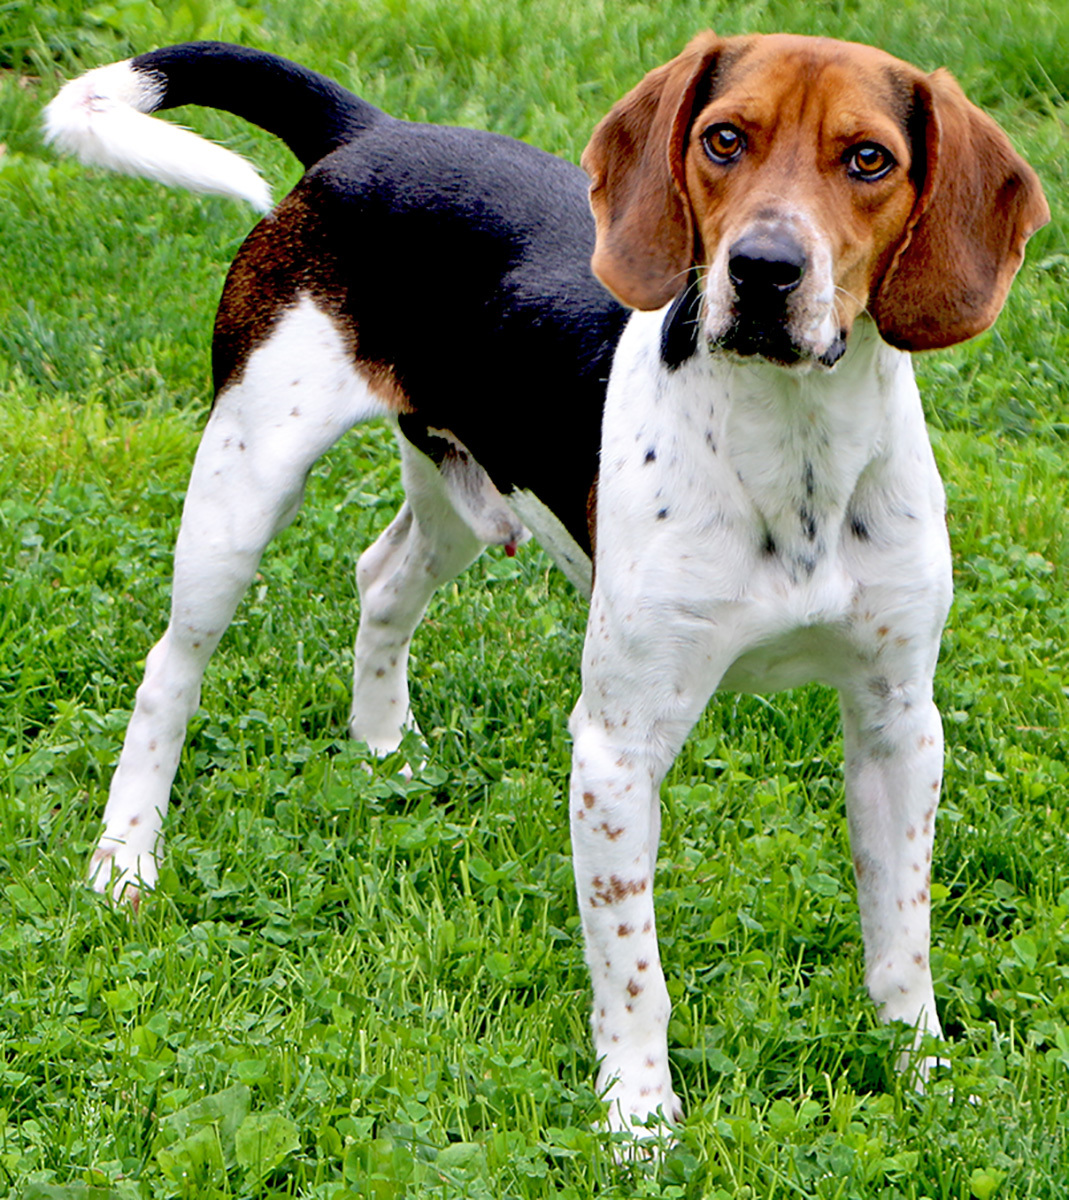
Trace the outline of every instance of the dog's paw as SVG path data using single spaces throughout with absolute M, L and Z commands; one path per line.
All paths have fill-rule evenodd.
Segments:
M 608 1084 L 602 1096 L 609 1106 L 604 1127 L 613 1136 L 613 1154 L 620 1161 L 654 1157 L 674 1143 L 673 1126 L 683 1118 L 682 1105 L 672 1088 L 670 1075 L 665 1071 L 642 1071 L 641 1081 L 626 1080 L 621 1075 L 600 1081 L 601 1086 Z
M 154 852 L 138 852 L 127 845 L 104 837 L 92 855 L 88 877 L 89 884 L 97 892 L 108 897 L 115 903 L 127 904 L 136 912 L 140 905 L 143 895 L 154 888 L 158 877 L 158 868 Z

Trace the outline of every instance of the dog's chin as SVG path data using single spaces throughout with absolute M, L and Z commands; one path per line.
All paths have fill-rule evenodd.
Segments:
M 783 323 L 765 326 L 750 322 L 743 323 L 736 318 L 721 335 L 708 337 L 708 346 L 711 351 L 739 361 L 761 360 L 777 366 L 799 371 L 832 369 L 844 355 L 847 345 L 847 330 L 839 330 L 827 345 L 817 346 L 796 339 Z

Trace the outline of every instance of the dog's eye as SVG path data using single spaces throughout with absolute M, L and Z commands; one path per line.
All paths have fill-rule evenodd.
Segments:
M 724 165 L 734 162 L 740 157 L 746 145 L 745 135 L 734 126 L 725 123 L 712 125 L 703 132 L 701 141 L 707 154 L 716 164 Z
M 874 142 L 864 142 L 850 149 L 844 157 L 848 173 L 855 178 L 871 181 L 884 177 L 898 164 L 889 150 Z

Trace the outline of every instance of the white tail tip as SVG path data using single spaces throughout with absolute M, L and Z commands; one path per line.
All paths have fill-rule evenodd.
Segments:
M 263 213 L 272 206 L 268 185 L 245 158 L 177 125 L 149 116 L 160 99 L 160 87 L 151 74 L 138 72 L 128 60 L 97 68 L 67 83 L 50 103 L 44 113 L 46 141 L 86 163 L 192 190 L 243 199 Z

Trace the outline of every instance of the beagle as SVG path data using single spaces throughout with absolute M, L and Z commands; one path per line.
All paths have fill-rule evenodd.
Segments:
M 795 36 L 719 38 L 707 32 L 626 95 L 597 127 L 584 155 L 597 227 L 594 271 L 622 302 L 635 309 L 616 351 L 606 399 L 597 499 L 596 567 L 574 732 L 570 806 L 576 884 L 594 993 L 594 1041 L 614 1129 L 678 1117 L 665 1040 L 670 1006 L 658 954 L 653 900 L 660 782 L 713 691 L 770 691 L 818 680 L 838 689 L 844 729 L 847 818 L 861 915 L 867 987 L 882 1017 L 940 1037 L 929 962 L 929 876 L 944 745 L 932 687 L 940 636 L 952 596 L 944 500 L 908 352 L 953 345 L 992 324 L 1023 257 L 1025 240 L 1050 217 L 1037 179 L 994 123 L 969 103 L 947 73 L 926 74 L 873 48 Z M 906 1052 L 903 1061 L 922 1082 L 933 1060 Z
M 409 717 L 405 676 L 407 645 L 430 593 L 492 543 L 513 549 L 530 527 L 579 587 L 589 586 L 589 548 L 597 552 L 580 698 L 574 712 L 570 811 L 577 892 L 594 992 L 593 1029 L 610 1127 L 644 1134 L 681 1114 L 667 1063 L 668 998 L 656 942 L 653 896 L 660 781 L 714 690 L 776 690 L 819 679 L 839 689 L 845 735 L 847 812 L 864 935 L 867 984 L 882 1017 L 939 1036 L 928 956 L 930 864 L 943 746 L 931 681 L 952 587 L 944 501 L 907 352 L 954 344 L 985 329 L 997 316 L 1030 234 L 1049 218 L 1037 177 L 943 71 L 928 75 L 870 47 L 792 36 L 720 38 L 706 32 L 622 99 L 597 127 L 582 161 L 590 177 L 591 224 L 581 175 L 556 159 L 494 135 L 396 122 L 325 79 L 272 56 L 211 43 L 174 47 L 97 70 L 67 85 L 48 110 L 50 138 L 89 161 L 266 203 L 264 187 L 246 163 L 146 114 L 197 101 L 234 111 L 283 136 L 309 172 L 253 232 L 230 269 L 212 347 L 217 396 L 194 466 L 176 551 L 171 624 L 151 654 L 114 779 L 92 872 L 97 889 L 134 898 L 155 879 L 160 822 L 202 674 L 271 536 L 295 515 L 309 466 L 353 423 L 380 414 L 398 422 L 407 502 L 358 566 L 361 606 L 350 731 L 379 753 L 396 747 Z M 450 296 L 431 312 L 413 313 L 410 280 L 423 274 L 429 252 Z M 907 1053 L 903 1061 L 923 1079 L 932 1061 Z
M 45 111 L 47 139 L 85 161 L 270 207 L 266 184 L 243 158 L 148 114 L 182 104 L 205 104 L 239 114 L 282 137 L 307 170 L 300 182 L 252 231 L 230 268 L 218 309 L 211 355 L 216 396 L 194 463 L 175 551 L 170 624 L 150 654 L 109 795 L 91 873 L 95 888 L 133 901 L 156 880 L 160 833 L 188 721 L 198 706 L 202 673 L 255 573 L 265 545 L 295 517 L 310 467 L 352 426 L 375 416 L 397 426 L 406 502 L 384 532 L 360 557 L 357 573 L 360 602 L 349 732 L 379 755 L 395 750 L 413 721 L 408 702 L 407 664 L 410 639 L 434 590 L 468 566 L 489 543 L 512 553 L 532 528 L 576 587 L 590 593 L 588 510 L 596 470 L 604 387 L 627 312 L 595 279 L 589 266 L 594 243 L 587 177 L 578 167 L 512 139 L 484 132 L 411 123 L 391 118 L 330 80 L 271 54 L 219 43 L 193 43 L 164 48 L 90 71 L 66 85 Z M 429 261 L 439 294 L 429 304 L 413 281 L 426 279 Z

